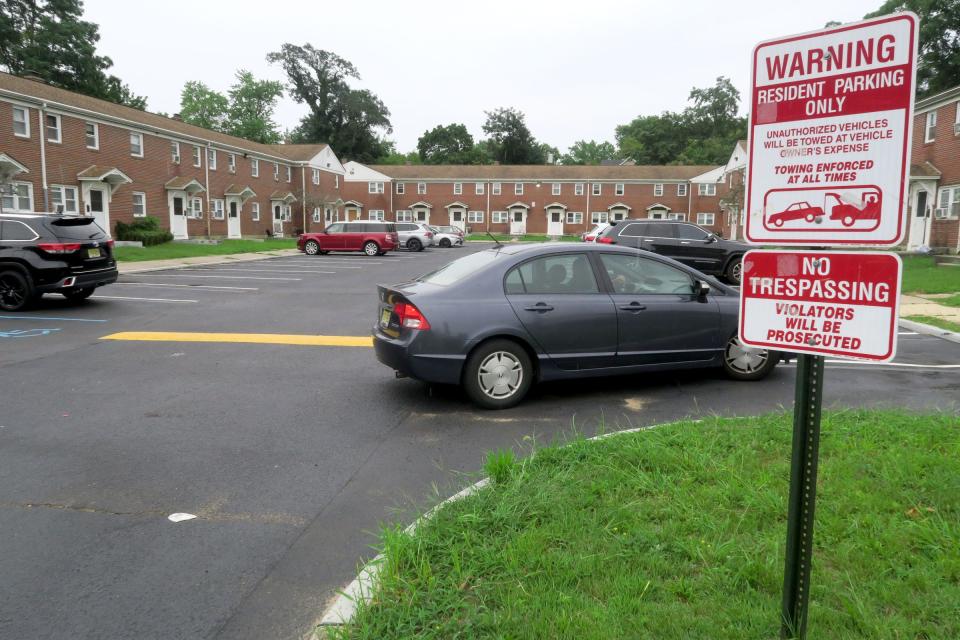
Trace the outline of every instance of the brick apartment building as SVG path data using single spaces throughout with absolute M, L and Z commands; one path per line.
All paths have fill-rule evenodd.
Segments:
M 181 121 L 92 98 L 29 79 L 0 73 L 0 184 L 4 185 L 2 211 L 51 211 L 94 216 L 103 227 L 113 232 L 117 221 L 130 222 L 139 217 L 154 216 L 180 240 L 197 236 L 242 237 L 292 233 L 305 227 L 311 218 L 320 218 L 320 210 L 337 205 L 344 169 L 328 145 L 264 145 L 201 128 Z

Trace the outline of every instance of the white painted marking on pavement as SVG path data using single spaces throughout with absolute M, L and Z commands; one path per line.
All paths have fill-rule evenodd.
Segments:
M 229 279 L 252 280 L 292 281 L 301 281 L 303 278 L 292 278 L 252 276 L 233 276 L 211 275 L 174 274 L 162 273 L 138 273 L 136 277 L 172 277 L 195 278 L 208 278 Z
M 135 301 L 165 302 L 168 303 L 197 303 L 199 300 L 187 299 L 173 299 L 151 298 L 137 297 L 115 296 L 108 296 L 96 295 L 89 298 L 94 300 L 99 299 L 130 300 Z
M 248 273 L 307 273 L 330 274 L 336 273 L 336 271 L 318 270 L 277 269 L 254 269 L 232 268 L 211 268 L 209 269 L 181 269 L 178 271 L 203 272 L 218 272 L 222 271 Z M 341 267 L 349 269 L 359 269 L 362 267 Z
M 175 523 L 188 520 L 195 519 L 197 516 L 193 514 L 179 512 L 177 513 L 173 513 L 168 516 L 168 520 Z
M 180 284 L 170 283 L 152 283 L 130 282 L 115 282 L 114 285 L 120 285 L 141 286 L 189 288 L 203 290 L 218 290 L 241 291 L 259 291 L 259 287 L 233 287 L 227 286 L 205 285 Z
M 827 364 L 835 364 L 854 368 L 863 367 L 891 367 L 914 368 L 945 369 L 960 369 L 960 364 L 921 364 L 907 363 L 885 362 L 859 362 L 850 360 L 830 359 L 823 361 Z M 782 366 L 797 366 L 793 363 L 786 363 Z

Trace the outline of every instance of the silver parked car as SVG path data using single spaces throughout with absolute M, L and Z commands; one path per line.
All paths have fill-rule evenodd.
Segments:
M 434 239 L 437 245 L 443 248 L 447 248 L 455 246 L 463 246 L 463 237 L 459 230 L 454 227 L 431 227 L 430 228 L 434 233 Z
M 435 245 L 435 234 L 427 224 L 423 223 L 397 222 L 395 226 L 397 231 L 400 246 L 411 251 L 421 251 L 426 247 Z

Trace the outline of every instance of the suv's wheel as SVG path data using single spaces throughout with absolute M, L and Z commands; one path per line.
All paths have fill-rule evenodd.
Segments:
M 447 248 L 451 247 L 451 243 L 449 239 L 445 238 L 442 238 L 439 243 L 439 246 L 443 248 Z
M 74 289 L 61 292 L 66 299 L 73 301 L 78 301 L 86 299 L 94 293 L 96 287 L 86 287 L 88 288 Z
M 320 247 L 319 243 L 313 240 L 308 240 L 304 246 L 304 250 L 307 255 L 317 255 L 320 251 Z
M 376 256 L 379 252 L 379 248 L 375 241 L 367 241 L 363 246 L 363 252 L 368 256 Z
M 520 402 L 527 393 L 533 381 L 533 369 L 531 361 L 525 350 L 515 342 L 508 340 L 493 340 L 476 349 L 467 360 L 464 372 L 463 385 L 469 397 L 479 406 L 489 409 L 503 409 L 511 407 Z
M 755 348 L 744 345 L 740 342 L 739 337 L 735 335 L 730 338 L 723 352 L 722 366 L 726 375 L 736 380 L 747 381 L 761 380 L 771 373 L 779 361 L 779 354 L 765 349 Z
M 420 240 L 416 238 L 412 238 L 407 241 L 407 247 L 410 251 L 415 252 L 422 251 L 423 246 Z
M 17 271 L 9 270 L 0 272 L 0 309 L 10 312 L 23 310 L 29 305 L 33 297 L 31 285 L 28 278 Z
M 742 256 L 735 256 L 728 265 L 724 273 L 726 280 L 734 285 L 740 285 L 742 278 Z

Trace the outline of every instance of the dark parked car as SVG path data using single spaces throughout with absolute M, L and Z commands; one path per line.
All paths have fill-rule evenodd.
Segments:
M 1 214 L 0 219 L 0 310 L 9 312 L 23 310 L 45 293 L 59 293 L 72 300 L 81 300 L 90 296 L 96 288 L 117 281 L 118 273 L 112 250 L 113 242 L 91 217 L 71 217 L 54 214 Z
M 297 248 L 308 255 L 326 254 L 332 251 L 361 252 L 369 256 L 383 255 L 397 247 L 398 237 L 394 222 L 340 222 L 331 224 L 322 232 L 303 233 L 298 236 Z
M 644 219 L 628 219 L 614 223 L 599 235 L 597 243 L 623 245 L 642 249 L 672 258 L 703 273 L 725 278 L 730 283 L 740 285 L 742 256 L 750 247 L 744 243 L 721 239 L 715 234 L 691 223 L 675 221 L 656 221 Z
M 780 359 L 780 353 L 742 346 L 737 337 L 739 292 L 673 260 L 627 247 L 598 244 L 556 244 L 501 246 L 466 256 L 411 282 L 394 286 L 379 286 L 379 310 L 373 333 L 376 357 L 400 375 L 434 383 L 461 384 L 476 404 L 493 409 L 512 407 L 524 397 L 533 382 L 684 368 L 721 367 L 732 379 L 757 380 L 770 373 Z

